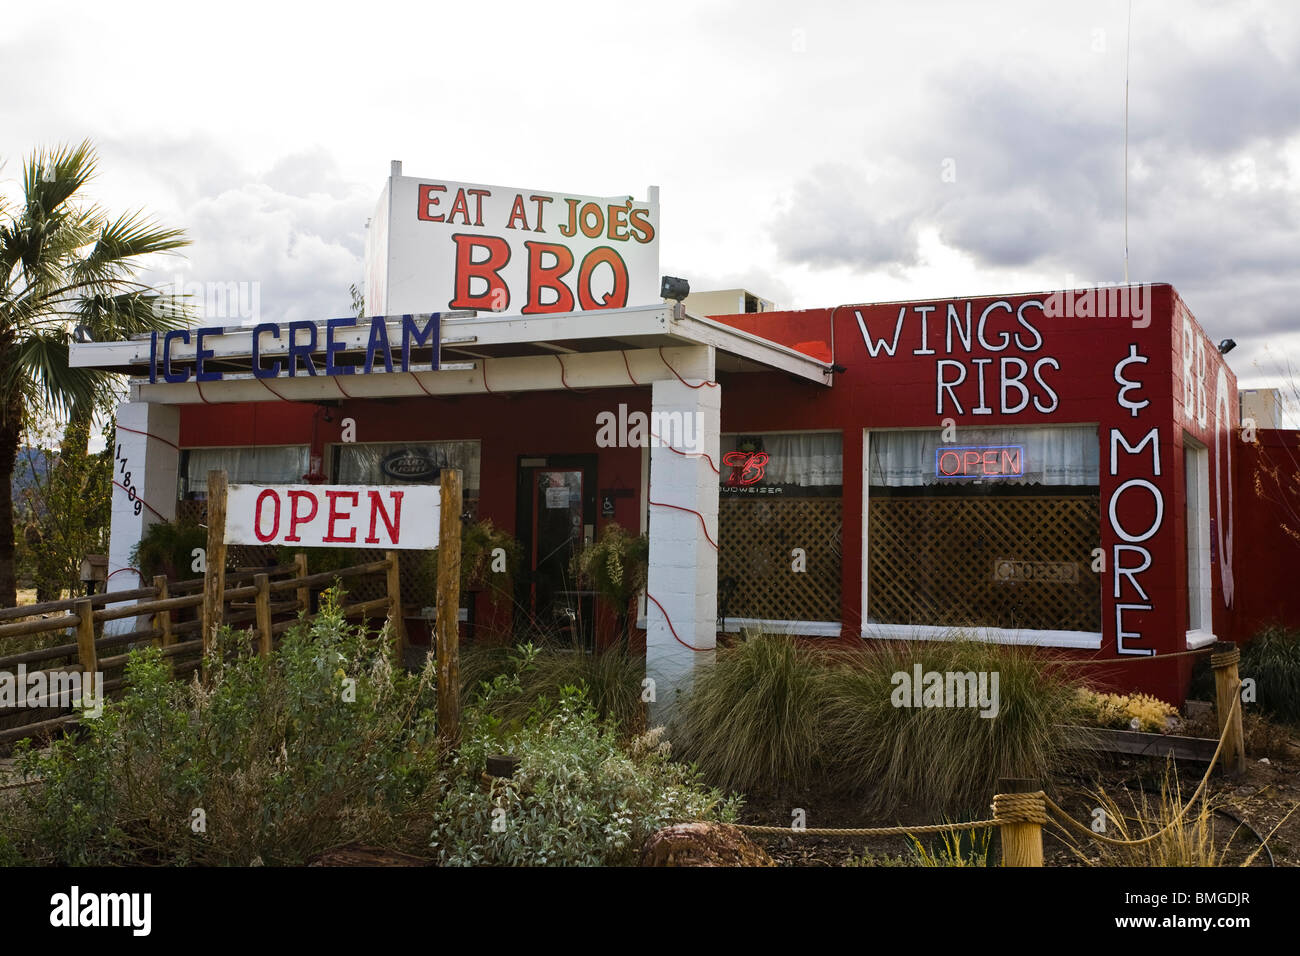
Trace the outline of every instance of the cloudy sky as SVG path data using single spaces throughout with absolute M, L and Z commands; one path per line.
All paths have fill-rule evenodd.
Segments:
M 161 280 L 258 283 L 262 315 L 283 320 L 348 314 L 348 285 L 361 282 L 364 229 L 394 158 L 412 175 L 597 195 L 634 194 L 661 186 L 661 271 L 688 277 L 695 289 L 743 286 L 789 307 L 1056 288 L 1124 278 L 1124 124 L 1127 0 L 1062 3 L 953 0 L 886 2 L 514 3 L 184 4 L 127 2 L 10 4 L 0 20 L 0 60 L 8 87 L 0 111 L 0 189 L 13 189 L 23 157 L 36 146 L 92 138 L 102 159 L 94 196 L 112 208 L 144 207 L 193 238 L 187 257 L 162 263 Z M 1134 281 L 1172 281 L 1214 340 L 1230 335 L 1241 344 L 1229 359 L 1245 385 L 1262 383 L 1288 357 L 1300 368 L 1300 12 L 1293 2 L 1133 1 L 1129 98 L 1129 274 Z

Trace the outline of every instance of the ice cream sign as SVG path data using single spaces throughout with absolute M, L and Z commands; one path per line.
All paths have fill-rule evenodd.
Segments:
M 372 315 L 469 309 L 513 315 L 538 315 L 659 303 L 658 249 L 659 213 L 655 188 L 645 202 L 626 196 L 602 197 L 402 176 L 398 166 L 386 185 L 367 233 L 366 313 Z

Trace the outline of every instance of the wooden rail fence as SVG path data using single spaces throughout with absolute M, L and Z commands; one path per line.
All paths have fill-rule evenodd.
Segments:
M 215 629 L 223 625 L 247 625 L 256 637 L 258 652 L 265 657 L 271 654 L 276 639 L 296 623 L 300 612 L 310 613 L 311 589 L 332 585 L 335 580 L 383 574 L 386 594 L 379 598 L 343 606 L 347 618 L 368 617 L 383 610 L 388 616 L 399 661 L 406 639 L 402 620 L 397 551 L 387 551 L 384 559 L 328 572 L 309 573 L 306 554 L 298 553 L 293 564 L 237 569 L 177 583 L 156 576 L 151 587 L 105 593 L 0 610 L 0 674 L 22 666 L 28 679 L 80 673 L 83 687 L 99 675 L 117 671 L 119 675 L 92 689 L 97 698 L 122 689 L 128 681 L 119 673 L 128 661 L 130 649 L 152 642 L 171 662 L 177 677 L 200 668 Z M 81 716 L 76 712 L 0 729 L 0 743 L 45 734 L 76 722 Z M 61 633 L 69 639 L 54 645 L 4 654 L 5 647 L 16 639 Z M 137 618 L 148 624 L 123 633 L 104 633 L 104 622 Z M 47 696 L 27 713 L 68 708 Z M 0 718 L 23 714 L 24 707 L 0 709 Z M 195 608 L 193 620 L 176 620 L 179 612 Z

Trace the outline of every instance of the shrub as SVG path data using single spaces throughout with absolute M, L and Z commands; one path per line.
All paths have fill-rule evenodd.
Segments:
M 416 676 L 392 667 L 384 638 L 372 640 L 343 620 L 335 593 L 328 591 L 319 617 L 290 631 L 271 659 L 249 656 L 242 635 L 223 631 L 209 657 L 209 682 L 177 683 L 157 649 L 133 653 L 126 669 L 131 685 L 121 700 L 107 703 L 100 719 L 84 721 L 82 737 L 56 740 L 46 753 L 24 747 L 18 761 L 24 776 L 41 780 L 23 793 L 25 825 L 32 831 L 25 852 L 36 861 L 63 864 L 159 863 L 164 864 L 301 864 L 326 848 L 351 839 L 402 842 L 411 819 L 437 795 L 433 721 L 432 665 Z
M 822 737 L 820 725 L 825 715 L 828 687 L 827 659 L 781 635 L 754 634 L 736 647 L 718 650 L 714 663 L 696 676 L 693 689 L 682 705 L 678 727 L 684 756 L 698 763 L 707 780 L 721 786 L 745 791 L 772 790 L 791 785 L 811 784 L 822 765 Z
M 583 688 L 588 702 L 600 719 L 609 721 L 624 732 L 633 733 L 644 729 L 644 711 L 641 698 L 645 658 L 616 647 L 590 654 L 579 646 L 568 648 L 547 646 L 537 649 L 528 644 L 513 650 L 499 647 L 473 647 L 461 652 L 462 697 L 468 700 L 481 691 L 482 685 L 499 675 L 517 670 L 522 692 L 514 697 L 496 699 L 496 713 L 506 719 L 527 717 L 539 699 L 557 700 L 563 687 L 570 686 Z M 519 664 L 526 648 L 527 664 Z
M 1154 733 L 1166 733 L 1170 728 L 1170 721 L 1179 715 L 1175 707 L 1149 694 L 1124 695 L 1109 693 L 1098 693 L 1085 688 L 1080 688 L 1075 691 L 1074 707 L 1075 719 L 1088 726 L 1106 728 L 1136 730 Z
M 207 530 L 195 521 L 186 519 L 179 519 L 175 521 L 160 521 L 148 526 L 130 553 L 131 564 L 138 569 L 147 583 L 155 576 L 162 575 L 172 580 L 181 580 L 193 577 L 197 574 L 192 570 L 193 549 L 207 547 Z
M 1239 672 L 1242 678 L 1255 678 L 1257 699 L 1260 709 L 1289 722 L 1300 722 L 1300 629 L 1289 629 L 1276 626 L 1265 629 L 1243 646 Z
M 719 650 L 715 663 L 700 676 L 683 706 L 680 728 L 684 755 L 697 761 L 706 778 L 719 785 L 749 791 L 804 787 L 826 781 L 842 790 L 861 794 L 874 810 L 891 810 L 911 801 L 931 810 L 964 811 L 987 805 L 999 777 L 1046 777 L 1064 756 L 1068 734 L 1063 728 L 1075 686 L 1033 648 L 971 641 L 889 642 L 832 656 L 778 635 L 757 635 L 735 648 Z M 924 671 L 998 673 L 997 716 L 982 717 L 977 707 L 895 707 L 896 674 L 913 675 L 916 664 Z
M 1007 644 L 954 640 L 950 641 L 889 642 L 849 654 L 830 673 L 828 698 L 821 725 L 824 738 L 821 749 L 836 756 L 835 778 L 852 791 L 865 794 L 868 805 L 879 810 L 892 810 L 907 802 L 926 809 L 962 812 L 986 807 L 1000 777 L 1046 778 L 1066 756 L 1067 732 L 1063 726 L 1075 688 L 1040 650 Z M 976 706 L 913 707 L 894 706 L 895 674 L 914 674 L 916 665 L 924 671 L 998 674 L 997 715 L 985 718 Z
M 710 819 L 734 822 L 739 803 L 701 785 L 692 770 L 669 759 L 670 749 L 659 729 L 637 738 L 627 750 L 622 749 L 613 730 L 602 725 L 578 688 L 564 687 L 556 703 L 539 702 L 526 722 L 504 722 L 496 715 L 502 698 L 518 696 L 523 691 L 517 673 L 498 675 L 477 706 L 467 710 L 461 746 L 453 759 L 448 785 L 430 841 L 442 865 L 617 865 L 634 863 L 645 840 L 660 827 L 676 822 Z M 485 779 L 480 776 L 487 757 L 505 749 L 521 759 L 512 779 Z

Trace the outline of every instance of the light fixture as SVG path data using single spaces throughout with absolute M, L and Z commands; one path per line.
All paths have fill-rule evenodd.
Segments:
M 690 294 L 690 288 L 688 280 L 670 276 L 662 276 L 661 281 L 661 297 L 675 301 L 680 302 Z
M 1218 349 L 1221 354 L 1225 355 L 1232 351 L 1236 346 L 1237 344 L 1233 338 L 1223 338 L 1218 345 Z
M 73 341 L 78 344 L 85 344 L 95 341 L 90 331 L 85 325 L 77 324 L 73 331 Z

